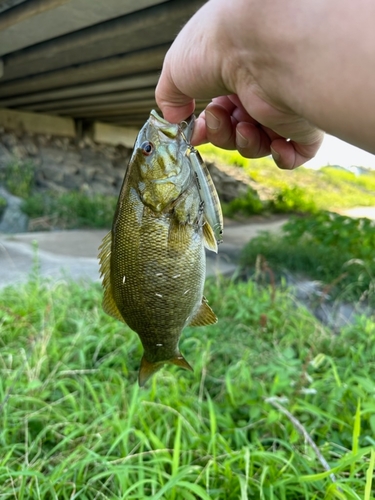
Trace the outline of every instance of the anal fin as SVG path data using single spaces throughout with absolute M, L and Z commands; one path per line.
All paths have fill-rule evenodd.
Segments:
M 217 318 L 215 314 L 211 308 L 208 304 L 207 299 L 203 296 L 201 305 L 198 311 L 189 323 L 189 326 L 205 326 L 217 323 Z

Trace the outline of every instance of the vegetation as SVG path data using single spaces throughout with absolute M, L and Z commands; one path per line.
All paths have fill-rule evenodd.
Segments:
M 319 170 L 313 170 L 301 167 L 293 171 L 283 171 L 277 168 L 270 159 L 250 161 L 244 169 L 254 180 L 264 186 L 274 189 L 276 195 L 289 190 L 290 198 L 296 198 L 297 204 L 303 192 L 304 203 L 311 203 L 314 210 L 326 210 L 359 206 L 373 206 L 375 194 L 375 171 L 370 171 L 365 174 L 358 176 L 352 173 L 331 167 L 325 167 Z M 296 187 L 294 195 L 290 190 Z M 307 206 L 307 211 L 312 211 Z
M 7 201 L 2 197 L 0 195 L 0 221 L 1 219 L 1 218 L 5 210 L 7 205 Z
M 54 284 L 43 282 L 35 275 L 26 285 L 9 287 L 0 292 L 0 371 L 0 498 L 21 500 L 74 499 L 230 499 L 297 500 L 305 499 L 374 500 L 372 480 L 375 466 L 374 440 L 375 428 L 375 321 L 360 316 L 354 325 L 346 328 L 337 337 L 321 326 L 304 308 L 297 308 L 287 292 L 257 286 L 254 282 L 237 283 L 222 281 L 208 283 L 206 294 L 220 318 L 218 325 L 184 331 L 181 349 L 195 368 L 194 374 L 166 366 L 143 391 L 136 385 L 136 374 L 141 354 L 139 339 L 125 326 L 105 315 L 101 309 L 101 291 L 98 285 L 85 286 L 63 281 Z
M 211 145 L 199 146 L 202 155 L 207 161 L 211 161 L 217 164 L 240 166 L 249 175 L 252 180 L 273 193 L 269 200 L 260 202 L 255 195 L 248 194 L 228 204 L 223 204 L 224 215 L 231 217 L 238 215 L 251 215 L 261 213 L 315 213 L 320 210 L 328 210 L 358 206 L 373 206 L 375 197 L 375 171 L 370 171 L 361 175 L 329 166 L 316 170 L 300 167 L 292 172 L 278 169 L 271 158 L 265 158 L 257 160 L 248 160 L 242 157 L 237 152 L 220 150 Z
M 8 164 L 0 171 L 0 183 L 3 183 L 6 189 L 12 194 L 21 198 L 26 198 L 31 195 L 33 189 L 35 180 L 35 167 L 33 163 L 29 161 L 21 161 L 16 159 Z
M 117 201 L 117 197 L 98 194 L 89 194 L 75 191 L 62 194 L 35 193 L 24 201 L 22 209 L 31 219 L 39 218 L 44 220 L 49 227 L 57 227 L 65 229 L 72 229 L 89 227 L 92 228 L 107 228 L 111 227 Z
M 272 268 L 289 270 L 306 274 L 313 279 L 320 280 L 329 285 L 330 294 L 335 298 L 339 295 L 342 299 L 351 300 L 368 300 L 375 304 L 375 262 L 374 258 L 375 240 L 375 222 L 365 218 L 355 219 L 328 212 L 321 212 L 305 217 L 293 217 L 284 225 L 280 235 L 272 235 L 265 233 L 251 240 L 244 249 L 242 255 L 242 265 L 254 267 L 258 255 L 262 255 Z
M 253 190 L 249 189 L 247 193 L 243 196 L 235 199 L 230 202 L 226 203 L 222 203 L 222 207 L 223 215 L 230 218 L 237 216 L 249 216 L 262 213 L 265 209 L 265 204 L 260 200 L 258 195 Z

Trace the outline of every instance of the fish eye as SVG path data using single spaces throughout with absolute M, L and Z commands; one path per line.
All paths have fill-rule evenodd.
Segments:
M 153 152 L 154 148 L 153 144 L 151 142 L 147 141 L 146 141 L 142 143 L 141 146 L 142 153 L 146 156 L 148 156 Z

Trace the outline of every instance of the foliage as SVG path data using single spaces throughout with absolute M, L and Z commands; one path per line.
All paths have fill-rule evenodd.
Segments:
M 99 286 L 85 286 L 63 281 L 54 284 L 43 282 L 35 275 L 26 285 L 9 287 L 0 292 L 0 430 L 0 489 L 2 498 L 23 500 L 72 499 L 217 499 L 307 500 L 320 499 L 375 500 L 371 483 L 374 470 L 375 396 L 375 322 L 369 318 L 359 317 L 356 323 L 334 337 L 302 308 L 298 308 L 287 293 L 259 287 L 252 282 L 234 284 L 224 281 L 208 284 L 206 294 L 220 318 L 218 325 L 197 329 L 185 329 L 181 350 L 195 366 L 194 374 L 167 366 L 154 377 L 146 389 L 140 391 L 135 382 L 141 353 L 140 344 L 135 334 L 126 327 L 103 313 L 100 305 L 102 293 Z M 320 456 L 329 463 L 336 478 L 334 483 L 308 441 L 300 434 L 301 428 L 312 437 Z
M 289 212 L 312 213 L 317 212 L 317 207 L 313 197 L 300 187 L 296 185 L 290 187 L 286 186 L 276 191 L 274 197 L 267 206 L 268 210 L 274 213 L 291 213 Z
M 211 161 L 215 163 L 219 163 L 241 167 L 246 167 L 249 163 L 249 159 L 245 158 L 239 153 L 237 151 L 233 151 L 221 149 L 218 148 L 209 143 L 197 147 L 205 161 Z
M 250 189 L 249 189 L 247 193 L 243 196 L 235 199 L 227 203 L 222 203 L 222 207 L 223 215 L 227 217 L 232 217 L 236 215 L 242 215 L 247 216 L 251 215 L 258 214 L 264 211 L 264 205 L 257 194 L 257 193 Z
M 252 214 L 261 212 L 284 213 L 298 212 L 309 213 L 314 213 L 320 210 L 329 210 L 333 208 L 347 208 L 357 206 L 373 206 L 375 194 L 375 172 L 370 170 L 360 175 L 341 169 L 327 166 L 318 170 L 314 170 L 302 167 L 292 171 L 279 170 L 271 158 L 248 160 L 244 158 L 237 152 L 222 150 L 210 144 L 199 147 L 202 155 L 206 160 L 221 164 L 234 165 L 242 167 L 252 180 L 258 183 L 261 188 L 266 188 L 274 193 L 268 202 L 263 202 L 263 209 L 258 204 L 254 210 L 253 200 L 245 196 L 236 201 L 230 206 L 223 206 L 227 216 L 231 217 L 235 215 L 235 206 L 242 213 Z
M 273 266 L 286 268 L 292 271 L 306 273 L 313 279 L 320 280 L 331 285 L 331 295 L 338 296 L 351 300 L 366 299 L 375 300 L 374 288 L 375 284 L 375 261 L 374 257 L 375 241 L 375 222 L 365 218 L 355 219 L 328 212 L 322 212 L 306 217 L 292 217 L 283 227 L 283 233 L 279 235 L 270 235 L 266 233 L 250 241 L 243 251 L 242 258 L 242 264 L 248 266 L 254 266 L 257 255 L 261 254 Z
M 303 167 L 290 171 L 281 170 L 277 168 L 271 160 L 267 159 L 261 160 L 254 160 L 249 163 L 245 170 L 253 179 L 261 185 L 272 189 L 276 192 L 290 188 L 297 187 L 303 195 L 305 201 L 309 200 L 312 201 L 318 210 L 328 210 L 334 208 L 345 208 L 357 206 L 373 206 L 375 193 L 375 172 L 371 171 L 362 175 L 357 175 L 338 169 L 331 167 L 325 167 L 318 170 L 314 170 Z
M 0 181 L 12 195 L 22 198 L 27 198 L 31 193 L 34 187 L 35 177 L 35 165 L 29 161 L 21 161 L 15 159 L 15 160 L 5 165 L 5 168 L 0 171 Z
M 1 218 L 7 206 L 7 202 L 4 198 L 0 196 L 0 221 L 1 219 Z
M 71 192 L 62 194 L 44 194 L 38 193 L 31 196 L 23 203 L 22 210 L 31 218 L 48 218 L 53 226 L 66 229 L 87 227 L 98 228 L 107 228 L 111 227 L 117 201 L 117 197 L 98 194 L 90 194 L 78 192 Z

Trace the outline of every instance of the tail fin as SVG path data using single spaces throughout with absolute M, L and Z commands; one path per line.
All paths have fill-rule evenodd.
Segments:
M 163 365 L 167 363 L 175 365 L 190 371 L 194 370 L 180 353 L 172 359 L 160 362 L 150 362 L 146 360 L 144 356 L 142 357 L 141 364 L 138 377 L 139 386 L 143 387 L 145 384 L 151 377 L 153 375 L 163 367 Z

